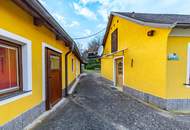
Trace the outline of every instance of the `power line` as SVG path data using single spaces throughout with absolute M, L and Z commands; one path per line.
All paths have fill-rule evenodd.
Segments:
M 93 34 L 87 36 L 74 38 L 72 39 L 77 40 L 85 39 L 96 36 L 98 34 L 104 31 L 106 28 L 103 28 L 103 29 Z

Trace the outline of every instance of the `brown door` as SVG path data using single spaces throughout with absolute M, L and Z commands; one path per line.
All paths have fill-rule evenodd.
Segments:
M 121 58 L 117 59 L 116 58 L 115 66 L 116 64 L 115 68 L 116 66 L 115 70 L 116 68 L 116 86 L 121 87 L 122 89 L 123 83 L 123 59 Z
M 47 82 L 46 89 L 46 108 L 48 111 L 52 107 L 61 99 L 62 95 L 62 82 L 61 65 L 62 61 L 61 58 L 61 54 L 50 49 L 46 48 L 46 84 Z

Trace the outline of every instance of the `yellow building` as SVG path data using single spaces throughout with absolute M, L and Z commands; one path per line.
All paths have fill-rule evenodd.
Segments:
M 75 43 L 72 39 L 37 0 L 0 0 L 0 5 L 0 79 L 0 129 L 16 129 L 20 130 L 31 122 L 41 114 L 47 110 L 52 108 L 68 91 L 70 86 L 80 74 L 80 65 L 82 61 L 79 51 Z
M 190 110 L 190 84 L 189 80 L 190 72 L 190 15 L 160 14 L 152 14 L 116 12 L 112 12 L 109 21 L 103 43 L 104 51 L 101 61 L 101 75 L 112 81 L 117 88 L 128 94 L 135 96 L 145 101 L 156 105 L 166 110 L 179 111 L 184 110 L 182 111 Z

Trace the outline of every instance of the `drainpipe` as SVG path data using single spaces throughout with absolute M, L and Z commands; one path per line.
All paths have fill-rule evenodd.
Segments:
M 65 97 L 69 96 L 68 95 L 68 55 L 72 52 L 74 48 L 74 44 L 73 44 L 71 49 L 66 53 L 65 58 Z
M 80 61 L 80 75 L 82 72 L 82 63 Z

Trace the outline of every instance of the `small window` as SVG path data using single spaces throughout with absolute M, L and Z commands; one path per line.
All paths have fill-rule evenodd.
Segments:
M 74 72 L 74 60 L 72 58 L 72 72 Z
M 117 51 L 118 49 L 118 29 L 116 29 L 113 33 L 112 31 L 111 38 L 111 51 L 112 53 Z
M 59 70 L 60 68 L 60 57 L 52 55 L 50 56 L 51 66 L 51 70 Z
M 17 45 L 4 41 L 0 40 L 0 95 L 20 90 L 22 88 L 21 81 L 22 77 L 21 79 L 21 46 Z

